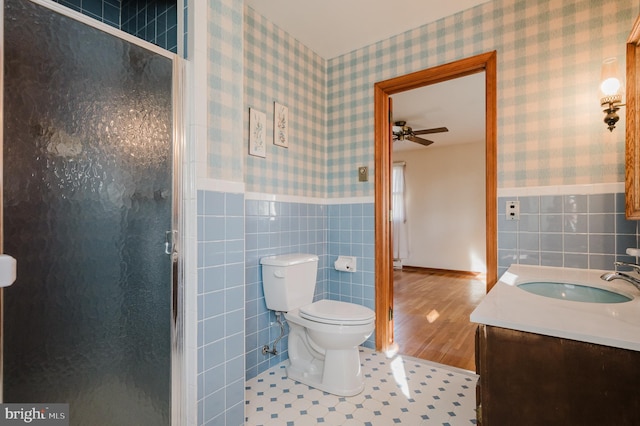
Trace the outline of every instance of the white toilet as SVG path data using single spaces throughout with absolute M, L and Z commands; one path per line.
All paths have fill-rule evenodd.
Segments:
M 284 312 L 289 325 L 288 353 L 290 365 L 286 368 L 288 377 L 312 387 L 340 396 L 352 396 L 362 392 L 364 385 L 361 370 L 358 346 L 370 336 L 374 330 L 375 312 L 361 305 L 331 300 L 322 300 L 312 303 L 315 289 L 318 259 L 317 255 L 301 254 L 287 254 L 289 255 L 272 256 L 261 259 L 264 291 L 267 309 Z

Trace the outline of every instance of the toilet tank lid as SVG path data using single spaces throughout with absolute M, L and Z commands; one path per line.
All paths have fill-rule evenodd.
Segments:
M 313 254 L 305 254 L 293 253 L 295 254 L 290 254 L 270 256 L 262 258 L 260 262 L 262 265 L 283 266 L 289 266 L 309 262 L 318 261 L 318 256 Z

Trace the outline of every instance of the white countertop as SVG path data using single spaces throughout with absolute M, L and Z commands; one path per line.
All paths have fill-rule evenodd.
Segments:
M 472 322 L 551 336 L 640 351 L 640 291 L 630 284 L 621 280 L 606 282 L 599 276 L 608 271 L 522 265 L 512 265 L 472 313 L 470 317 Z M 611 290 L 632 298 L 632 301 L 621 303 L 589 303 L 555 299 L 530 293 L 516 286 L 519 284 L 534 281 L 549 281 L 585 285 Z

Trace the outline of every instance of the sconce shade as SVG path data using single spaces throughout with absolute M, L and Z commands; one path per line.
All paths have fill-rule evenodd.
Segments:
M 622 105 L 623 91 L 623 84 L 622 79 L 618 73 L 618 68 L 617 59 L 614 57 L 605 59 L 602 64 L 600 90 L 600 99 L 601 105 L 605 114 L 604 122 L 607 124 L 607 128 L 612 132 L 616 124 L 619 119 L 617 112 Z
M 601 103 L 602 105 L 613 102 L 622 102 L 622 80 L 619 76 L 617 58 L 614 57 L 605 59 L 602 64 L 600 89 Z

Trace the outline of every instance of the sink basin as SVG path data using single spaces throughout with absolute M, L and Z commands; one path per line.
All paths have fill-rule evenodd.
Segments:
M 520 284 L 519 283 L 518 287 L 530 293 L 542 296 L 558 299 L 581 302 L 594 303 L 622 303 L 631 301 L 633 299 L 626 296 L 615 292 L 590 286 L 556 282 L 529 282 Z

